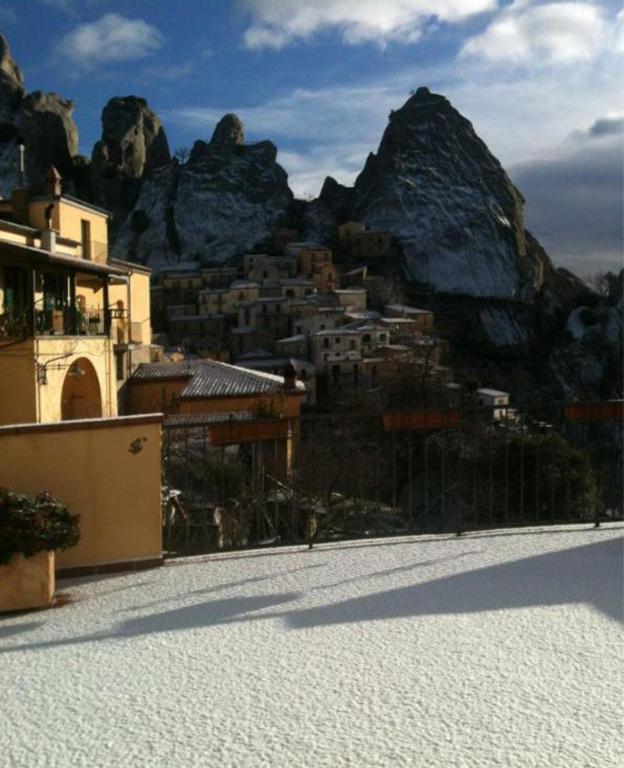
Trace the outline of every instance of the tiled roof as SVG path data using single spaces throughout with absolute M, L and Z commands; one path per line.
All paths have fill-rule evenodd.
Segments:
M 134 381 L 155 381 L 186 377 L 190 379 L 180 394 L 181 398 L 199 398 L 249 396 L 283 391 L 284 377 L 256 371 L 211 360 L 194 360 L 177 363 L 164 363 L 142 364 L 130 378 Z M 296 390 L 305 391 L 304 385 L 298 381 Z
M 132 380 L 145 381 L 155 381 L 189 377 L 193 375 L 197 366 L 201 365 L 204 361 L 198 359 L 193 360 L 186 360 L 176 363 L 169 362 L 155 363 L 145 363 L 140 365 L 132 375 Z

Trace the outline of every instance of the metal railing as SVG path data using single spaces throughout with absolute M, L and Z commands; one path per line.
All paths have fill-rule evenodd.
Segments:
M 63 307 L 56 309 L 35 309 L 31 307 L 22 310 L 0 313 L 0 340 L 9 342 L 23 340 L 31 336 L 60 336 L 64 335 L 93 336 L 107 335 L 110 321 L 125 327 L 125 314 L 123 310 L 114 309 L 108 310 L 101 307 Z
M 303 416 L 293 437 L 294 460 L 288 465 L 284 439 L 268 429 L 263 439 L 226 446 L 214 444 L 211 422 L 165 424 L 163 447 L 163 470 L 167 488 L 175 489 L 176 509 L 165 499 L 165 548 L 179 552 L 198 552 L 251 545 L 306 542 L 389 535 L 463 532 L 506 527 L 624 520 L 622 501 L 622 402 L 593 405 L 583 413 L 582 404 L 539 404 L 519 410 L 495 407 L 410 413 Z

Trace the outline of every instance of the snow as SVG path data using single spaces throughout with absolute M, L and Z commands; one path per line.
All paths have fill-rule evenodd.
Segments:
M 0 762 L 12 768 L 130 766 L 295 766 L 371 766 L 561 767 L 621 765 L 624 754 L 621 715 L 623 672 L 621 527 L 614 524 L 598 529 L 574 527 L 327 544 L 310 551 L 299 547 L 222 554 L 175 561 L 152 571 L 61 581 L 58 589 L 71 600 L 59 609 L 0 617 Z

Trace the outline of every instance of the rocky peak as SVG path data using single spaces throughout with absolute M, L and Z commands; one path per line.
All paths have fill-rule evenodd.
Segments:
M 353 188 L 345 186 L 336 181 L 333 177 L 329 176 L 324 181 L 319 198 L 325 205 L 335 218 L 338 224 L 345 222 L 349 217 L 353 199 Z
M 126 97 L 116 97 L 109 100 L 102 113 L 102 139 L 93 147 L 92 160 L 98 172 L 106 176 L 117 175 L 130 178 L 140 178 L 143 174 L 169 162 L 170 154 L 167 139 L 160 119 L 149 107 L 145 99 L 131 95 Z
M 475 132 L 471 123 L 456 110 L 446 98 L 422 87 L 415 91 L 401 108 L 392 112 L 376 154 L 371 154 L 355 184 L 352 217 L 376 228 L 389 230 L 402 244 L 406 278 L 441 291 L 494 297 L 529 298 L 539 288 L 544 270 L 542 255 L 527 246 L 523 220 L 523 200 L 498 161 Z
M 26 147 L 26 168 L 29 179 L 34 183 L 38 183 L 51 165 L 57 167 L 63 177 L 71 175 L 74 157 L 78 151 L 78 130 L 73 118 L 74 103 L 55 93 L 46 93 L 39 90 L 26 95 L 21 102 L 15 121 L 21 137 Z
M 11 56 L 9 45 L 4 35 L 0 34 L 0 119 L 5 119 L 12 108 L 16 107 L 25 92 L 22 72 Z
M 215 145 L 243 145 L 245 141 L 243 123 L 237 115 L 229 113 L 222 117 L 216 126 L 211 139 L 210 144 Z
M 114 212 L 113 226 L 117 227 L 126 216 L 136 201 L 144 177 L 159 168 L 167 165 L 171 159 L 168 143 L 161 121 L 144 98 L 131 95 L 124 97 L 115 97 L 109 100 L 102 112 L 102 138 L 93 147 L 90 173 L 93 200 Z

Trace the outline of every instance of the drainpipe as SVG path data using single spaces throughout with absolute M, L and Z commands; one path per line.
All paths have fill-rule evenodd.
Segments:
M 128 275 L 127 288 L 127 304 L 128 326 L 128 349 L 127 372 L 127 378 L 130 377 L 132 369 L 132 350 L 131 346 L 132 338 L 132 330 L 131 326 L 132 320 L 131 293 L 131 279 L 133 272 L 131 268 Z

